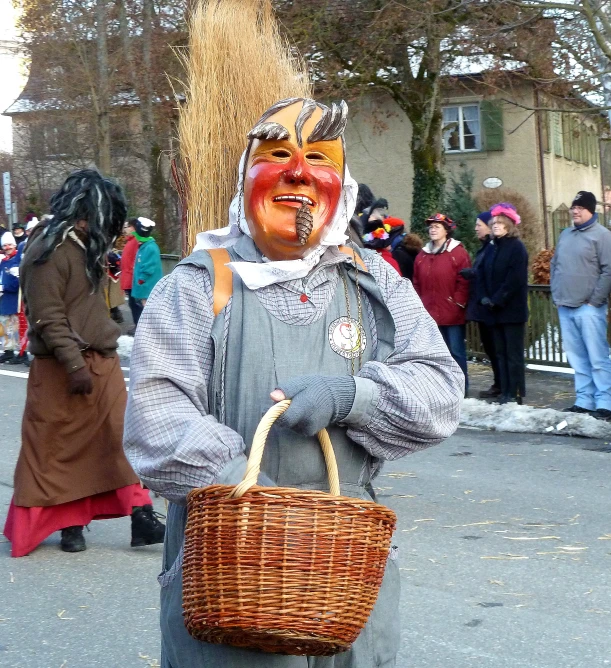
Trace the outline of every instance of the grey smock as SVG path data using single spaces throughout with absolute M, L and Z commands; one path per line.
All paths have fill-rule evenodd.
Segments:
M 458 402 L 462 391 L 461 375 L 418 303 L 413 305 L 434 349 L 433 357 L 422 361 L 425 378 L 420 381 L 423 392 L 447 392 L 447 397 L 427 401 L 432 407 L 421 415 L 425 424 L 437 409 L 439 424 L 414 427 L 410 439 L 400 436 L 398 420 L 387 430 L 385 442 L 372 448 L 370 431 L 382 432 L 373 425 L 390 385 L 394 409 L 409 397 L 397 397 L 403 383 L 420 383 L 412 368 L 400 381 L 387 378 L 378 383 L 363 373 L 368 366 L 381 375 L 396 351 L 398 320 L 387 306 L 384 291 L 374 277 L 384 275 L 396 289 L 404 282 L 363 252 L 369 271 L 364 271 L 336 248 L 328 250 L 306 278 L 250 291 L 234 273 L 232 299 L 215 319 L 211 314 L 213 271 L 210 255 L 203 250 L 190 256 L 155 290 L 139 325 L 132 362 L 130 397 L 126 419 L 125 449 L 135 469 L 147 485 L 170 498 L 161 582 L 162 667 L 167 668 L 207 667 L 240 668 L 393 668 L 400 638 L 398 608 L 400 584 L 395 551 L 391 551 L 379 596 L 368 622 L 350 650 L 332 657 L 299 657 L 270 654 L 193 640 L 185 629 L 182 613 L 181 549 L 186 519 L 185 496 L 190 489 L 212 483 L 239 483 L 255 428 L 271 402 L 269 392 L 289 378 L 305 374 L 350 375 L 354 367 L 357 392 L 353 409 L 342 425 L 330 425 L 329 431 L 338 462 L 342 495 L 369 498 L 367 490 L 383 461 L 435 443 L 456 428 Z M 261 469 L 274 485 L 329 490 L 323 456 L 315 437 L 307 437 L 275 425 L 269 435 Z M 352 360 L 333 349 L 331 332 L 342 317 L 358 318 L 357 279 L 361 296 L 361 323 L 366 343 L 360 359 Z M 245 237 L 229 250 L 232 260 L 262 261 L 260 253 L 249 238 Z M 187 400 L 171 396 L 178 381 Z M 200 367 L 189 380 L 189 367 L 194 361 Z M 166 360 L 169 353 L 178 369 L 169 370 Z M 310 308 L 303 308 L 302 294 L 307 295 Z M 175 351 L 173 345 L 180 337 L 187 337 Z M 197 436 L 201 445 L 189 444 Z M 183 294 L 178 284 L 193 294 Z

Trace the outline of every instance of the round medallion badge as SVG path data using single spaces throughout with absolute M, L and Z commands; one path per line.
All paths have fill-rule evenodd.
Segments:
M 365 349 L 367 344 L 366 334 L 363 328 L 356 320 L 344 316 L 335 320 L 329 325 L 328 334 L 329 342 L 332 350 L 341 356 L 347 359 L 353 359 L 359 357 Z

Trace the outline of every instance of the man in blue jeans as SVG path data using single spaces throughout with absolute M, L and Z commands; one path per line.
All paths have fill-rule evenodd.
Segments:
M 611 231 L 599 224 L 596 212 L 596 196 L 591 192 L 579 191 L 570 207 L 574 225 L 561 233 L 551 265 L 551 287 L 553 300 L 558 308 L 564 347 L 567 358 L 575 373 L 576 403 L 566 410 L 577 413 L 589 413 L 598 418 L 607 420 L 611 418 L 611 365 L 609 345 L 607 339 L 607 321 L 608 299 L 611 288 Z

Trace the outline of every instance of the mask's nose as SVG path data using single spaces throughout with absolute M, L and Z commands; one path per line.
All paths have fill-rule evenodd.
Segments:
M 287 167 L 283 175 L 284 182 L 291 185 L 304 186 L 310 186 L 312 183 L 312 177 L 308 166 L 300 155 L 295 155 Z

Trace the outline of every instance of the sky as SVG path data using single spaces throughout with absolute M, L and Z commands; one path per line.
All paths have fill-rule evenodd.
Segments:
M 18 96 L 25 84 L 26 80 L 27 66 L 23 56 L 13 53 L 6 53 L 0 46 L 0 72 L 2 72 L 2 84 L 0 88 L 0 113 L 9 107 Z M 15 28 L 16 14 L 11 0 L 0 0 L 0 42 L 15 40 L 17 36 Z M 0 115 L 0 150 L 12 152 L 11 119 Z

